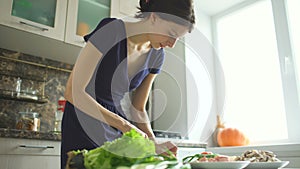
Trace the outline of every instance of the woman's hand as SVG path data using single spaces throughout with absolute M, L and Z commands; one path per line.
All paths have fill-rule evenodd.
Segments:
M 173 153 L 173 154 L 176 158 L 177 153 L 177 149 L 178 149 L 176 145 L 169 141 L 162 143 L 155 143 L 156 149 L 156 153 L 158 154 L 167 155 L 165 156 L 170 156 L 169 152 Z

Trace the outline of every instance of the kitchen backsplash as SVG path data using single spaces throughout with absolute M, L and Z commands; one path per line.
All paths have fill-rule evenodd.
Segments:
M 8 74 L 12 72 L 15 74 L 21 74 L 24 79 L 22 79 L 21 91 L 24 90 L 39 94 L 40 95 L 44 95 L 42 103 L 21 101 L 17 99 L 13 100 L 5 98 L 4 95 L 0 95 L 0 128 L 7 128 L 16 129 L 16 120 L 19 115 L 19 112 L 25 112 L 27 111 L 38 112 L 40 116 L 40 131 L 53 131 L 54 127 L 55 114 L 57 107 L 57 103 L 60 98 L 62 98 L 65 90 L 65 85 L 73 65 L 59 62 L 35 56 L 25 54 L 0 48 L 0 71 L 2 72 L 0 78 L 0 89 L 4 91 L 11 91 L 12 96 L 17 89 L 18 80 L 17 76 L 12 77 Z M 32 78 L 35 78 L 39 81 L 29 80 Z M 12 60 L 6 58 L 12 58 Z

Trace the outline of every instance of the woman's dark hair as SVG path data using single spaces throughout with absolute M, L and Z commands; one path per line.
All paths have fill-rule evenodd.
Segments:
M 175 22 L 175 23 L 187 26 L 189 26 L 191 32 L 192 28 L 193 29 L 195 22 L 195 16 L 193 6 L 193 0 L 140 0 L 140 7 L 138 7 L 139 11 L 136 16 L 136 18 L 147 18 L 150 14 L 152 12 L 157 12 L 155 13 L 161 17 L 161 18 L 166 20 Z M 176 18 L 179 17 L 180 19 Z M 176 16 L 178 17 L 173 17 Z

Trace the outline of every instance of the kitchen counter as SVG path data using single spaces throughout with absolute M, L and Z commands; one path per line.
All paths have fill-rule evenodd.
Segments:
M 9 129 L 4 128 L 0 128 L 0 137 L 7 138 L 13 138 L 28 139 L 32 139 L 47 140 L 60 141 L 61 139 L 61 135 L 60 133 L 50 132 L 43 132 L 39 131 L 39 132 L 25 130 Z M 176 139 L 171 139 L 159 138 L 155 138 L 160 142 L 170 141 L 172 142 L 179 147 L 194 148 L 206 148 L 206 143 L 197 143 L 186 140 Z
M 162 138 L 156 137 L 156 141 L 159 142 L 163 142 L 170 141 L 176 145 L 176 146 L 186 148 L 201 148 L 206 149 L 207 145 L 207 143 L 204 143 L 198 142 L 182 139 L 178 139 L 166 138 Z
M 0 128 L 0 137 L 7 138 L 12 138 L 29 139 L 47 140 L 60 141 L 61 139 L 61 135 L 60 133 L 48 132 L 39 132 L 23 130 L 11 129 Z

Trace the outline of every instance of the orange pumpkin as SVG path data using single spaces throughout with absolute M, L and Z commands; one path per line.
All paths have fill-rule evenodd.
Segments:
M 235 128 L 225 128 L 221 130 L 220 130 L 217 135 L 217 138 L 219 146 L 223 147 L 224 146 L 244 146 L 249 144 L 249 140 L 244 134 L 244 133 L 239 130 Z
M 226 128 L 219 115 L 217 115 L 217 124 L 216 129 L 214 133 L 214 144 L 222 147 L 227 146 L 244 146 L 249 144 L 249 140 L 242 131 L 241 131 L 236 128 Z

